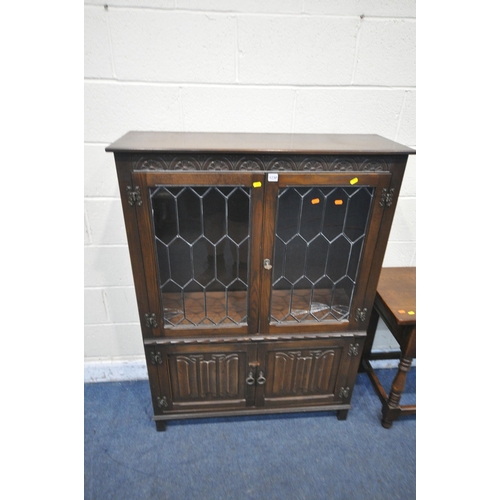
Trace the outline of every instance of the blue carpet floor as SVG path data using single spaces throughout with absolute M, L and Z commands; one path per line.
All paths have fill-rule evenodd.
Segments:
M 169 421 L 166 432 L 157 432 L 153 421 L 149 387 L 147 381 L 85 384 L 85 500 L 117 499 L 152 500 L 242 499 L 249 500 L 291 499 L 406 500 L 416 497 L 416 416 L 406 416 L 395 422 L 389 431 L 380 425 L 381 405 L 365 373 L 358 375 L 352 399 L 352 407 L 346 421 L 338 421 L 333 412 L 194 420 Z M 407 386 L 401 403 L 414 404 L 416 392 L 416 367 L 408 375 Z M 396 370 L 376 370 L 384 387 L 388 390 Z

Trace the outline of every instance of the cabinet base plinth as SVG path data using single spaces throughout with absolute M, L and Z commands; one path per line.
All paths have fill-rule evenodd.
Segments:
M 339 420 L 345 420 L 347 417 L 347 411 L 353 407 L 349 404 L 339 405 L 319 406 L 288 408 L 274 409 L 254 409 L 236 410 L 220 411 L 202 412 L 198 411 L 190 413 L 174 413 L 163 415 L 156 415 L 152 418 L 157 422 L 172 420 L 194 419 L 207 418 L 229 417 L 240 416 L 263 415 L 302 413 L 306 413 L 330 411 L 338 411 L 337 415 Z

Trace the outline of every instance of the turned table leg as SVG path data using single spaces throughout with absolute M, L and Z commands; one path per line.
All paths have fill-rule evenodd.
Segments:
M 397 373 L 393 381 L 388 399 L 386 403 L 383 407 L 382 427 L 389 429 L 392 425 L 393 421 L 399 417 L 401 411 L 400 404 L 401 397 L 405 387 L 407 374 L 411 368 L 412 358 L 406 357 L 402 357 L 399 364 Z

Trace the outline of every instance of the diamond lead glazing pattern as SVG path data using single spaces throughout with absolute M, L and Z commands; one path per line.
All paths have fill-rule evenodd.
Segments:
M 242 187 L 180 187 L 161 186 L 150 189 L 151 206 L 153 211 L 154 231 L 158 262 L 158 273 L 164 309 L 165 325 L 199 325 L 244 324 L 247 320 L 248 269 L 249 255 L 249 226 L 251 206 L 250 190 Z
M 374 188 L 360 187 L 337 187 L 331 188 L 314 187 L 310 188 L 287 188 L 279 190 L 276 237 L 274 257 L 271 321 L 275 323 L 330 320 L 337 321 L 346 320 L 349 315 L 374 192 Z

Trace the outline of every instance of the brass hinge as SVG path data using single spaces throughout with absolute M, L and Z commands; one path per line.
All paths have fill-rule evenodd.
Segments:
M 146 313 L 145 316 L 145 323 L 147 327 L 153 328 L 157 328 L 158 326 L 155 313 Z
M 166 397 L 157 397 L 157 403 L 158 407 L 163 408 L 169 407 L 168 406 L 168 401 Z
M 350 344 L 347 355 L 348 354 L 350 356 L 357 356 L 359 353 L 359 344 L 357 343 L 355 344 Z
M 394 188 L 389 189 L 389 190 L 383 187 L 380 202 L 380 206 L 383 207 L 389 207 L 392 205 L 394 193 Z
M 157 351 L 157 352 L 152 351 L 150 354 L 150 361 L 152 365 L 159 365 L 163 363 L 163 360 L 160 352 Z
M 362 308 L 364 309 L 357 308 L 356 311 L 355 320 L 358 322 L 364 322 L 366 319 L 367 312 L 367 308 Z
M 340 391 L 339 392 L 339 397 L 343 399 L 345 399 L 349 397 L 349 391 L 350 391 L 349 387 L 343 388 L 345 387 L 341 387 Z
M 139 206 L 143 205 L 142 204 L 142 200 L 139 187 L 137 185 L 134 189 L 130 186 L 126 187 L 128 201 L 129 205 L 134 206 L 132 205 L 137 204 Z

